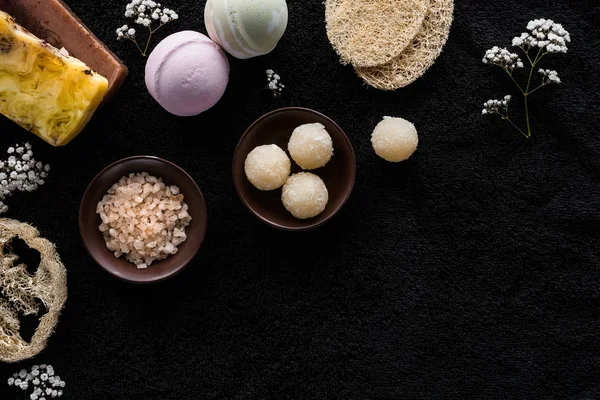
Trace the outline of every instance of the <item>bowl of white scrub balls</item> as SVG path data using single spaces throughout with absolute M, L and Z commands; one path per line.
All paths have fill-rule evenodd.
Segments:
M 418 137 L 416 128 L 412 123 L 402 118 L 384 117 L 382 121 L 375 127 L 371 137 L 371 143 L 376 154 L 383 159 L 390 162 L 399 162 L 404 161 L 411 157 L 418 145 Z
M 324 115 L 309 109 L 293 107 L 276 110 L 261 117 L 249 127 L 240 140 L 236 149 L 233 162 L 233 178 L 236 191 L 243 204 L 257 217 L 264 222 L 279 229 L 295 231 L 312 229 L 323 224 L 334 216 L 348 200 L 354 185 L 356 173 L 356 160 L 351 143 L 341 128 L 333 121 Z

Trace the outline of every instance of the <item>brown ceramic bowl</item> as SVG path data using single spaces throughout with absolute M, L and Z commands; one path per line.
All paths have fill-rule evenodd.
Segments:
M 276 110 L 261 117 L 248 128 L 239 141 L 233 160 L 233 180 L 236 191 L 243 204 L 259 219 L 272 226 L 279 229 L 293 231 L 300 231 L 315 228 L 323 224 L 331 218 L 341 209 L 348 199 L 354 186 L 356 171 L 356 161 L 352 146 L 348 138 L 340 127 L 331 119 L 320 113 L 309 109 L 293 107 Z M 305 220 L 296 219 L 284 207 L 281 200 L 281 189 L 270 191 L 261 191 L 255 188 L 248 180 L 245 174 L 244 166 L 247 155 L 257 146 L 269 144 L 275 144 L 282 148 L 287 154 L 287 144 L 294 129 L 300 125 L 318 122 L 323 124 L 332 138 L 334 149 L 334 155 L 327 165 L 318 169 L 308 171 L 321 177 L 328 189 L 329 195 L 329 201 L 324 211 L 319 215 L 313 218 Z M 303 171 L 290 157 L 292 164 L 292 174 Z
M 198 251 L 204 239 L 207 228 L 207 210 L 204 198 L 196 183 L 183 169 L 168 161 L 156 157 L 146 156 L 137 156 L 118 161 L 107 167 L 94 178 L 84 194 L 79 211 L 79 220 L 80 232 L 85 248 L 93 259 L 104 269 L 111 274 L 125 281 L 136 283 L 151 283 L 164 280 L 174 275 L 180 271 L 191 261 Z M 178 252 L 164 260 L 154 263 L 146 269 L 139 269 L 123 257 L 117 258 L 107 249 L 105 241 L 98 227 L 102 221 L 96 211 L 96 207 L 111 186 L 122 177 L 132 173 L 140 173 L 145 172 L 163 179 L 166 185 L 175 185 L 179 187 L 189 208 L 189 214 L 193 217 L 190 225 L 186 228 L 187 240 L 178 247 Z

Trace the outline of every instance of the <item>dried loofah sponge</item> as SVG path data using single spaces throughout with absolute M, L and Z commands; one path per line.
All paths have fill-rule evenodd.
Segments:
M 351 64 L 357 67 L 372 67 L 388 62 L 400 54 L 411 42 L 421 27 L 431 0 L 326 0 L 326 27 L 329 40 L 340 57 L 343 64 Z
M 0 219 L 0 291 L 4 297 L 0 299 L 0 361 L 7 362 L 17 362 L 35 356 L 44 349 L 48 338 L 53 331 L 58 320 L 59 314 L 67 298 L 66 270 L 59 257 L 53 244 L 47 240 L 39 237 L 39 232 L 29 225 L 10 219 Z M 37 271 L 34 275 L 30 275 L 25 265 L 18 263 L 18 257 L 11 253 L 10 241 L 17 236 L 31 248 L 40 252 L 40 264 Z M 21 338 L 20 333 L 19 312 L 25 315 L 35 315 L 41 310 L 36 301 L 41 301 L 48 311 L 40 318 L 40 322 L 29 344 Z
M 454 6 L 453 0 L 431 0 L 431 4 L 422 26 L 412 42 L 400 55 L 389 62 L 378 66 L 366 68 L 355 65 L 356 72 L 366 83 L 378 89 L 387 90 L 395 90 L 407 86 L 422 76 L 435 62 L 447 40 L 452 22 Z

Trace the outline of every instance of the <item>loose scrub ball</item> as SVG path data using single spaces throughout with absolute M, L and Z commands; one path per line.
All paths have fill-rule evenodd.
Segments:
M 299 219 L 307 219 L 312 218 L 320 214 L 325 208 L 329 198 L 327 188 L 321 178 L 311 173 L 301 172 L 290 176 L 283 187 L 282 194 L 282 201 L 286 209 L 295 217 Z
M 274 190 L 282 186 L 289 177 L 291 169 L 291 162 L 285 152 L 276 145 L 272 144 L 268 145 L 258 146 L 249 153 L 245 161 L 245 173 L 250 182 L 258 189 L 264 191 Z
M 293 160 L 302 168 L 306 170 L 316 169 L 324 166 L 329 162 L 333 154 L 333 145 L 331 137 L 323 125 L 318 123 L 300 125 L 293 132 L 288 143 L 288 150 Z
M 412 123 L 402 118 L 385 117 L 375 128 L 372 134 L 371 140 L 373 148 L 378 156 L 389 162 L 398 162 L 406 160 L 413 154 L 417 147 L 418 143 L 418 137 L 416 128 Z

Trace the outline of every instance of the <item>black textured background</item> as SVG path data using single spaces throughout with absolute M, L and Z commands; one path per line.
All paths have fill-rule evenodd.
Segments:
M 16 365 L 0 365 L 0 397 L 10 399 L 19 393 L 6 391 L 5 379 L 11 372 L 35 363 L 51 363 L 66 382 L 69 399 L 600 399 L 600 244 L 599 33 L 600 7 L 596 1 L 457 1 L 449 43 L 433 68 L 421 79 L 407 88 L 389 94 L 365 87 L 349 67 L 341 67 L 325 36 L 323 3 L 316 0 L 289 0 L 290 25 L 278 48 L 268 56 L 245 61 L 231 60 L 231 81 L 222 102 L 205 114 L 187 119 L 167 115 L 146 91 L 143 78 L 144 61 L 129 42 L 116 42 L 114 30 L 123 23 L 124 0 L 66 0 L 72 8 L 130 67 L 130 76 L 116 98 L 92 120 L 81 136 L 65 148 L 52 148 L 3 118 L 0 122 L 2 149 L 18 141 L 31 140 L 37 158 L 53 165 L 48 183 L 35 193 L 14 196 L 8 216 L 34 224 L 57 245 L 68 271 L 69 300 L 47 349 L 36 358 Z M 116 159 L 139 154 L 157 155 L 178 163 L 197 180 L 209 204 L 209 230 L 206 243 L 194 264 L 172 280 L 151 286 L 136 286 L 118 281 L 99 269 L 81 247 L 76 216 L 82 193 L 97 172 Z M 348 132 L 357 153 L 358 169 L 356 188 L 344 211 L 324 227 L 307 233 L 281 233 L 260 223 L 245 210 L 233 191 L 230 166 L 235 145 L 246 127 L 264 113 L 285 106 L 305 106 L 328 114 Z M 564 84 L 542 90 L 533 99 L 534 136 L 528 141 L 498 120 L 481 118 L 481 103 L 516 91 L 503 73 L 480 63 L 486 48 L 506 44 L 524 29 L 527 21 L 541 16 L 561 22 L 574 38 L 568 54 L 548 57 L 543 66 L 558 70 Z M 384 115 L 401 116 L 416 123 L 421 141 L 413 159 L 398 165 L 385 163 L 371 152 L 369 133 Z M 185 29 L 205 30 L 202 20 L 203 1 L 163 1 L 179 12 L 180 20 L 167 26 L 159 36 Z M 264 86 L 267 67 L 279 73 L 288 89 L 275 100 L 266 92 L 251 94 Z

